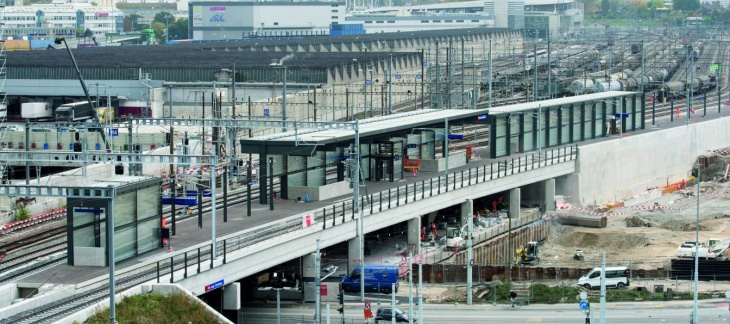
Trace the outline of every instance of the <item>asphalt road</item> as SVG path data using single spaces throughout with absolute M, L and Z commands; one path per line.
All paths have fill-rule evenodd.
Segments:
M 435 304 L 424 304 L 424 323 L 433 324 L 484 323 L 586 323 L 586 314 L 581 311 L 577 303 L 551 305 L 537 304 L 529 305 L 514 309 L 488 304 L 473 305 Z M 606 323 L 689 323 L 692 306 L 692 301 L 674 301 L 666 302 L 609 303 L 606 309 Z M 728 302 L 720 299 L 699 302 L 699 323 L 730 323 L 730 313 Z M 282 306 L 282 324 L 307 324 L 314 323 L 314 304 L 288 304 Z M 276 323 L 276 303 L 258 307 L 248 307 L 241 310 L 241 323 L 252 323 L 263 324 Z M 346 304 L 344 323 L 349 324 L 365 323 L 362 306 L 355 303 Z M 339 305 L 330 305 L 331 322 L 326 322 L 326 312 L 323 305 L 322 323 L 338 324 L 343 323 L 337 309 Z M 599 322 L 599 305 L 594 304 L 594 324 Z M 379 306 L 373 301 L 372 307 L 373 315 L 378 307 L 387 306 L 383 303 Z M 397 308 L 408 312 L 408 305 L 398 305 Z M 390 321 L 380 321 L 380 323 L 390 323 Z M 413 312 L 417 312 L 416 305 Z

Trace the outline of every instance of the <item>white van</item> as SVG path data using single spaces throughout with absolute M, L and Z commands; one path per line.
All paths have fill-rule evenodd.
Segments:
M 606 271 L 605 282 L 607 287 L 623 288 L 630 285 L 630 273 L 627 267 L 605 267 Z M 587 289 L 593 289 L 600 288 L 600 284 L 601 268 L 595 268 L 579 279 L 577 284 L 586 288 Z

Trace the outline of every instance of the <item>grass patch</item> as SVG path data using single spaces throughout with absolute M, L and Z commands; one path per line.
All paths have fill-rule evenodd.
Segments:
M 532 286 L 532 299 L 531 303 L 546 304 L 553 304 L 560 303 L 564 297 L 566 303 L 578 302 L 578 296 L 581 290 L 579 287 L 570 285 L 561 286 L 553 286 L 541 283 L 534 283 Z M 656 295 L 651 291 L 637 291 L 634 286 L 623 289 L 607 289 L 606 302 L 627 302 L 664 300 L 663 294 Z M 496 287 L 497 301 L 509 300 L 509 284 L 504 284 Z M 693 300 L 692 293 L 675 291 L 672 300 Z M 600 300 L 600 290 L 590 290 L 588 300 L 593 303 L 598 303 Z M 700 293 L 697 299 L 705 299 L 712 298 L 712 293 Z M 487 302 L 493 299 L 491 298 Z
M 116 306 L 116 319 L 118 323 L 137 323 L 141 324 L 176 323 L 186 323 L 191 322 L 196 324 L 213 323 L 219 323 L 217 317 L 212 314 L 202 305 L 192 300 L 188 296 L 181 294 L 172 294 L 167 296 L 156 294 L 143 294 L 126 297 Z M 109 320 L 109 310 L 108 308 L 84 321 L 85 324 L 106 324 Z

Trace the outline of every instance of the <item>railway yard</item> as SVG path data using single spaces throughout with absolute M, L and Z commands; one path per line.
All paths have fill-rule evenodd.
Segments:
M 730 66 L 730 43 L 726 41 L 706 40 L 686 41 L 684 35 L 665 35 L 658 31 L 638 37 L 618 34 L 594 42 L 558 40 L 550 43 L 522 41 L 519 53 L 495 56 L 491 66 L 480 64 L 479 99 L 472 105 L 478 109 L 607 91 L 644 91 L 645 121 L 648 128 L 672 122 L 686 122 L 685 116 L 700 117 L 708 110 L 716 111 L 730 109 L 730 78 L 724 66 Z M 624 205 L 620 207 L 578 206 L 546 212 L 549 221 L 549 237 L 541 243 L 541 266 L 585 268 L 596 265 L 604 251 L 613 262 L 639 269 L 665 268 L 668 259 L 676 257 L 677 245 L 694 239 L 696 209 L 694 187 L 690 186 L 685 189 L 659 196 L 650 193 L 657 188 L 628 197 L 617 197 Z M 10 283 L 36 274 L 43 270 L 66 262 L 66 209 L 57 209 L 0 227 L 0 285 Z M 700 242 L 715 238 L 727 239 L 726 234 L 730 228 L 730 192 L 722 174 L 730 161 L 730 156 L 718 152 L 710 173 L 701 182 Z M 410 92 L 400 92 L 393 95 L 410 98 L 393 104 L 393 112 L 406 112 L 422 108 L 471 107 L 469 96 L 456 89 L 474 86 L 463 76 L 463 61 L 462 72 L 443 64 L 429 71 L 428 95 L 410 97 Z M 452 152 L 465 150 L 467 146 L 488 147 L 488 126 L 465 132 L 465 139 L 453 141 L 448 148 Z M 606 228 L 595 228 L 561 225 L 558 218 L 563 215 L 592 215 L 607 216 Z M 258 187 L 247 193 L 245 189 L 246 179 L 239 178 L 228 193 L 228 205 L 245 205 L 248 195 L 257 203 Z M 97 289 L 73 300 L 77 308 L 105 298 L 104 287 Z M 149 270 L 133 278 L 121 278 L 119 285 L 134 285 L 154 277 L 154 270 Z M 198 217 L 197 210 L 177 208 L 177 221 Z M 198 128 L 175 128 L 176 136 L 197 132 Z M 337 167 L 328 167 L 326 174 L 328 180 L 336 180 Z M 202 212 L 211 211 L 211 201 L 207 199 L 202 202 Z M 341 118 L 349 120 L 366 116 L 364 111 Z M 198 261 L 210 260 L 210 250 L 197 256 Z M 27 315 L 26 322 L 42 322 L 44 318 Z M 583 251 L 585 258 L 579 261 L 573 257 L 577 249 Z M 438 73 L 449 76 L 446 82 L 439 81 Z M 163 212 L 171 222 L 169 206 Z M 169 178 L 163 178 L 163 185 L 170 185 Z M 439 146 L 434 149 L 440 155 L 443 148 Z M 254 169 L 258 169 L 258 161 L 253 159 Z M 509 49 L 509 44 L 495 44 Z M 610 205 L 618 202 L 598 202 Z M 46 123 L 51 128 L 58 126 Z

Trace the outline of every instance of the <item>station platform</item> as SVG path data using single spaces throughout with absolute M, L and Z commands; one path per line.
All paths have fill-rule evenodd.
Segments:
M 260 204 L 257 199 L 252 204 L 252 217 L 246 216 L 246 204 L 239 204 L 228 208 L 228 222 L 224 224 L 222 209 L 218 210 L 216 220 L 216 237 L 221 237 L 309 211 L 319 210 L 334 203 L 352 198 L 352 194 L 347 194 L 325 200 L 305 203 L 301 203 L 294 200 L 278 200 L 273 211 L 269 209 L 269 204 Z M 167 247 L 146 253 L 129 260 L 117 263 L 116 268 L 120 273 L 125 269 L 165 255 L 173 256 L 176 251 L 197 245 L 211 239 L 210 213 L 205 213 L 203 219 L 203 228 L 198 228 L 197 217 L 178 222 L 176 235 L 170 240 L 173 252 Z M 108 276 L 108 267 L 93 267 L 58 265 L 17 281 L 17 283 L 38 284 L 78 285 L 93 279 Z M 626 137 L 672 128 L 678 128 L 686 125 L 685 114 L 674 118 L 672 123 L 668 117 L 658 118 L 655 126 L 647 119 L 646 128 L 627 133 L 605 136 L 574 143 L 569 145 L 588 145 L 617 139 L 621 136 Z M 417 182 L 424 181 L 443 174 L 443 172 L 420 172 L 415 176 L 407 172 L 402 180 L 392 182 L 384 181 L 378 182 L 366 181 L 367 191 L 361 189 L 361 194 L 378 192 Z M 509 160 L 536 153 L 536 151 L 513 153 L 506 157 L 489 159 L 489 148 L 482 143 L 470 143 L 475 146 L 474 156 L 479 156 L 479 160 L 473 160 L 463 166 L 449 169 L 450 173 L 496 162 Z M 690 124 L 730 116 L 730 107 L 724 106 L 720 114 L 715 107 L 707 109 L 707 116 L 702 117 L 703 110 L 699 109 L 691 118 Z M 543 152 L 557 148 L 563 146 L 554 146 L 549 148 L 543 148 Z M 222 198 L 217 198 L 217 205 L 222 208 Z M 651 118 L 649 104 L 647 118 Z

